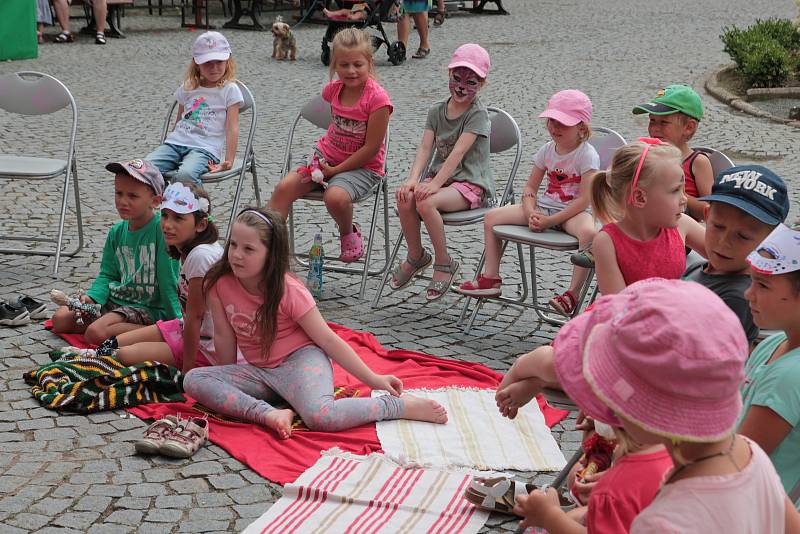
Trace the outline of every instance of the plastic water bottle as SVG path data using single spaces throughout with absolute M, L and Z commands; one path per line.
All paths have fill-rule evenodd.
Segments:
M 323 289 L 323 272 L 324 252 L 322 244 L 322 237 L 319 233 L 315 235 L 314 242 L 309 253 L 309 260 L 310 268 L 308 274 L 306 283 L 307 287 L 315 298 L 321 298 Z

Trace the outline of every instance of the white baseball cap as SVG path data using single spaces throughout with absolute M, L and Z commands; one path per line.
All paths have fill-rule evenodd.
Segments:
M 194 59 L 197 64 L 202 64 L 210 61 L 219 60 L 228 60 L 231 54 L 231 49 L 229 43 L 225 37 L 219 32 L 210 31 L 202 34 L 195 40 L 192 49 L 192 54 Z
M 180 182 L 174 182 L 168 186 L 164 192 L 162 201 L 158 209 L 169 209 L 176 213 L 183 214 L 187 214 L 199 211 L 207 214 L 209 210 L 209 201 L 205 198 L 198 198 L 187 186 Z

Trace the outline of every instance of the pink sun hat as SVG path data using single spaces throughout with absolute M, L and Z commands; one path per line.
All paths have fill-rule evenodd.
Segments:
M 458 47 L 454 53 L 449 63 L 447 68 L 451 69 L 459 67 L 466 67 L 473 71 L 481 78 L 486 78 L 490 69 L 491 65 L 490 57 L 487 51 L 479 45 L 474 43 L 468 43 Z
M 583 350 L 588 336 L 596 325 L 609 321 L 623 308 L 627 300 L 616 295 L 599 297 L 592 307 L 562 326 L 553 342 L 555 354 L 554 363 L 560 385 L 569 398 L 588 416 L 596 420 L 614 427 L 622 427 L 621 423 L 611 410 L 596 396 L 583 374 Z
M 553 119 L 567 126 L 573 126 L 583 122 L 588 125 L 591 121 L 593 108 L 589 97 L 581 91 L 569 89 L 557 92 L 549 99 L 545 110 L 539 116 L 539 118 L 548 118 Z
M 649 279 L 633 284 L 612 298 L 624 303 L 610 320 L 594 325 L 583 348 L 584 376 L 597 397 L 615 412 L 648 431 L 664 437 L 696 442 L 711 442 L 723 439 L 732 432 L 742 407 L 739 389 L 744 377 L 744 364 L 748 354 L 748 344 L 739 319 L 722 300 L 710 290 L 696 283 L 677 280 Z

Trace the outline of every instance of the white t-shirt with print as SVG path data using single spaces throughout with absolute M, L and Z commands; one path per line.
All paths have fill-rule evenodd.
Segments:
M 573 200 L 579 196 L 582 176 L 589 171 L 599 169 L 600 165 L 599 156 L 593 146 L 587 142 L 581 143 L 575 150 L 563 155 L 556 152 L 555 142 L 551 141 L 540 148 L 533 158 L 534 165 L 545 172 L 546 188 L 544 192 L 539 195 L 538 203 L 544 207 L 559 209 L 563 209 Z
M 203 278 L 211 266 L 223 256 L 224 248 L 218 243 L 197 245 L 191 250 L 181 266 L 178 284 L 178 296 L 182 310 L 185 316 L 188 299 L 189 281 L 195 278 Z M 211 356 L 211 362 L 215 353 L 213 341 L 214 329 L 212 315 L 207 305 L 201 322 L 200 336 L 200 349 L 207 358 Z
M 235 82 L 228 82 L 222 88 L 216 87 L 201 87 L 191 90 L 186 90 L 182 84 L 175 92 L 174 96 L 178 103 L 183 106 L 183 113 L 175 128 L 165 139 L 167 143 L 206 150 L 217 158 L 221 160 L 225 141 L 225 124 L 228 107 L 237 103 L 242 104 L 244 100 L 240 89 Z

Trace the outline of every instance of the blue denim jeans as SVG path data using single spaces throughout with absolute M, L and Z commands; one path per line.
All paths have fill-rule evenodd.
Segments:
M 219 163 L 219 159 L 215 157 L 206 150 L 167 143 L 163 143 L 144 158 L 153 163 L 162 173 L 178 169 L 172 181 L 185 182 L 192 182 L 202 186 L 200 176 L 208 171 L 208 160 Z

